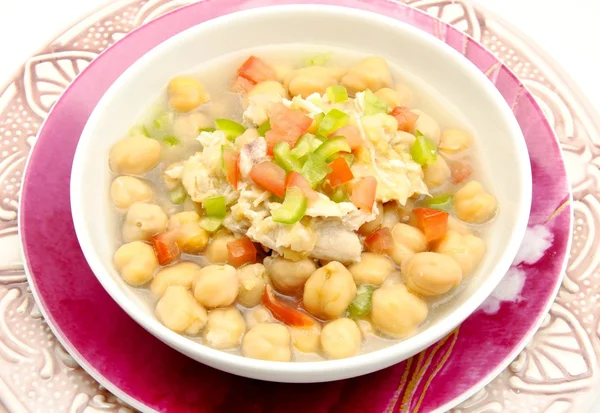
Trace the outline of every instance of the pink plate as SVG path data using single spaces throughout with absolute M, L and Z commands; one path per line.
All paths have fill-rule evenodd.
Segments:
M 387 411 L 416 412 L 445 411 L 478 390 L 506 367 L 530 339 L 546 314 L 559 286 L 570 241 L 572 214 L 569 189 L 558 143 L 548 123 L 531 95 L 508 69 L 480 45 L 457 30 L 419 11 L 389 0 L 333 0 L 301 2 L 342 5 L 378 12 L 413 25 L 438 37 L 461 52 L 489 76 L 512 107 L 525 135 L 532 163 L 534 198 L 529 226 L 523 247 L 504 281 L 482 307 L 449 336 L 414 358 L 382 371 L 354 379 L 324 384 L 301 385 L 258 382 L 223 373 L 197 363 L 166 346 L 142 329 L 119 308 L 102 288 L 87 266 L 75 237 L 69 205 L 69 176 L 74 152 L 80 134 L 92 110 L 104 92 L 121 73 L 148 50 L 177 33 L 203 21 L 238 10 L 268 5 L 271 0 L 208 0 L 170 13 L 129 34 L 91 63 L 56 103 L 41 130 L 27 166 L 21 201 L 20 227 L 30 283 L 42 312 L 58 338 L 87 371 L 111 391 L 135 407 L 145 411 L 192 412 L 380 412 Z M 295 1 L 280 0 L 278 4 L 299 3 Z

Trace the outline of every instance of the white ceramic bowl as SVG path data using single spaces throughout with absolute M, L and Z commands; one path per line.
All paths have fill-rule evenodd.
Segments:
M 531 200 L 531 171 L 526 145 L 520 129 L 509 107 L 490 81 L 468 60 L 441 41 L 411 26 L 380 15 L 341 7 L 296 5 L 261 8 L 229 15 L 198 25 L 175 36 L 154 49 L 129 68 L 112 86 L 98 104 L 85 127 L 77 148 L 71 176 L 71 205 L 76 232 L 87 261 L 100 282 L 117 303 L 134 319 L 157 338 L 190 357 L 210 366 L 239 375 L 271 381 L 294 382 L 314 382 L 336 380 L 369 373 L 397 363 L 421 351 L 447 334 L 478 308 L 503 277 L 515 256 L 526 229 Z M 153 308 L 142 300 L 137 292 L 123 281 L 112 265 L 112 257 L 116 247 L 109 195 L 110 175 L 108 157 L 110 147 L 122 137 L 174 75 L 190 70 L 203 62 L 231 52 L 253 47 L 289 43 L 302 43 L 345 48 L 383 57 L 414 74 L 433 87 L 459 110 L 462 117 L 467 120 L 478 138 L 477 144 L 489 171 L 491 188 L 499 201 L 500 211 L 487 237 L 488 250 L 484 260 L 470 283 L 415 336 L 381 350 L 346 359 L 333 361 L 282 363 L 253 360 L 209 348 L 168 330 L 155 317 Z

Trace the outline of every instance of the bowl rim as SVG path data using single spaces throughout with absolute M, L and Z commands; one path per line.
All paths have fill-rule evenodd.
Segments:
M 403 353 L 415 353 L 433 344 L 448 334 L 468 317 L 475 312 L 501 281 L 517 253 L 527 228 L 532 197 L 532 177 L 526 142 L 520 127 L 512 111 L 492 82 L 468 59 L 443 41 L 415 26 L 377 13 L 344 6 L 318 4 L 288 4 L 266 6 L 239 11 L 202 22 L 171 37 L 147 52 L 119 76 L 102 97 L 92 112 L 81 134 L 76 150 L 71 170 L 70 195 L 71 212 L 76 235 L 85 258 L 96 278 L 112 298 L 131 318 L 154 336 L 175 349 L 186 354 L 194 354 L 201 358 L 211 360 L 226 371 L 235 372 L 243 370 L 240 375 L 257 378 L 248 372 L 271 372 L 279 374 L 295 373 L 301 375 L 299 382 L 316 381 L 307 377 L 318 378 L 319 373 L 335 371 L 337 379 L 362 375 L 402 361 L 407 358 L 399 355 Z M 514 161 L 521 167 L 522 185 L 520 195 L 522 200 L 516 214 L 515 228 L 503 253 L 488 279 L 472 296 L 442 319 L 443 321 L 412 336 L 382 349 L 344 359 L 301 362 L 278 362 L 253 359 L 215 349 L 193 341 L 168 329 L 155 318 L 147 316 L 125 294 L 115 280 L 106 273 L 105 266 L 90 245 L 92 236 L 87 229 L 84 218 L 80 188 L 85 184 L 83 174 L 77 172 L 84 167 L 89 144 L 92 140 L 91 130 L 95 129 L 104 107 L 113 100 L 114 96 L 145 64 L 153 56 L 158 56 L 184 38 L 250 18 L 255 15 L 272 15 L 285 12 L 328 13 L 378 21 L 382 24 L 398 27 L 409 35 L 429 43 L 447 58 L 459 60 L 463 71 L 480 84 L 494 101 L 503 121 L 509 128 L 520 157 Z

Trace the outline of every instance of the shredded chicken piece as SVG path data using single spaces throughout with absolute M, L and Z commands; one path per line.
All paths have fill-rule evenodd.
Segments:
M 276 93 L 264 93 L 248 97 L 248 106 L 243 114 L 243 119 L 248 123 L 255 126 L 259 126 L 268 120 L 268 111 L 271 105 L 282 101 L 282 97 Z
M 247 179 L 253 166 L 265 160 L 267 153 L 267 145 L 265 139 L 260 136 L 250 143 L 243 145 L 240 152 L 239 164 L 241 176 L 245 179 Z
M 317 240 L 311 254 L 314 258 L 321 259 L 328 261 L 338 261 L 346 264 L 360 261 L 362 249 L 361 243 L 357 234 L 353 231 L 344 226 L 338 218 L 330 218 L 326 219 L 314 219 L 312 222 L 312 227 L 316 232 L 317 236 Z
M 317 241 L 317 235 L 313 229 L 309 226 L 305 226 L 300 222 L 290 225 L 278 223 L 274 222 L 271 216 L 254 223 L 247 231 L 247 236 L 256 241 L 284 255 L 287 249 L 308 255 L 313 249 Z
M 335 217 L 339 218 L 343 226 L 352 230 L 356 230 L 362 225 L 375 219 L 378 212 L 376 204 L 374 210 L 370 214 L 358 209 L 355 205 L 350 202 L 345 202 L 337 203 L 331 200 L 326 196 L 322 194 L 318 194 L 318 198 L 310 203 L 305 215 L 312 217 L 322 217 L 326 218 L 331 217 Z

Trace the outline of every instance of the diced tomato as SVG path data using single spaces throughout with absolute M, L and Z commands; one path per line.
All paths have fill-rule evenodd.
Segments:
M 286 188 L 293 186 L 299 187 L 307 198 L 310 200 L 314 200 L 318 198 L 318 193 L 314 190 L 312 188 L 308 182 L 303 175 L 295 171 L 291 171 L 286 178 Z
M 279 142 L 283 141 L 288 143 L 291 149 L 293 148 L 300 136 L 306 132 L 312 124 L 313 120 L 301 111 L 288 108 L 280 103 L 271 105 L 269 109 L 269 116 L 271 128 L 265 135 L 268 148 L 268 154 L 272 155 L 274 146 Z
M 335 160 L 330 163 L 329 167 L 333 170 L 326 176 L 329 181 L 330 185 L 334 188 L 339 185 L 349 181 L 354 178 L 353 174 L 349 166 L 344 157 L 338 156 Z
M 165 232 L 156 235 L 151 238 L 151 242 L 160 265 L 164 266 L 169 264 L 179 258 L 180 254 L 180 249 L 178 244 L 174 233 Z
M 473 172 L 471 166 L 467 162 L 463 161 L 456 161 L 451 163 L 450 168 L 453 182 L 457 184 L 461 183 L 467 179 Z
M 238 181 L 239 173 L 239 154 L 231 149 L 224 149 L 223 154 L 223 158 L 225 169 L 226 174 L 228 182 L 232 185 L 233 189 L 237 190 Z
M 286 187 L 286 174 L 283 168 L 272 162 L 263 162 L 254 166 L 250 171 L 250 178 L 258 185 L 264 189 L 271 192 L 281 198 L 284 198 Z
M 282 322 L 287 325 L 297 327 L 308 327 L 315 324 L 316 320 L 307 314 L 302 312 L 288 304 L 278 300 L 274 294 L 271 286 L 267 284 L 262 296 L 262 302 L 265 307 L 270 310 L 274 318 Z
M 410 111 L 408 108 L 404 107 L 396 106 L 390 113 L 391 116 L 395 117 L 398 123 L 398 130 L 408 132 L 412 131 L 418 119 L 419 115 L 416 114 Z
M 394 241 L 391 233 L 389 228 L 385 227 L 378 230 L 365 239 L 365 244 L 368 250 L 374 253 L 381 254 L 385 253 L 388 250 L 394 245 Z
M 250 56 L 242 65 L 238 70 L 238 75 L 249 80 L 255 84 L 269 80 L 277 80 L 277 75 L 274 69 L 260 59 L 254 56 Z
M 417 225 L 424 233 L 428 242 L 436 241 L 444 237 L 447 232 L 448 226 L 448 219 L 449 215 L 448 212 L 427 208 L 415 208 L 413 212 L 416 219 Z
M 244 95 L 251 91 L 251 90 L 254 86 L 254 83 L 247 79 L 239 75 L 233 83 L 230 89 L 232 92 L 237 93 Z
M 257 251 L 255 246 L 249 238 L 245 237 L 241 237 L 227 243 L 228 255 L 228 264 L 229 264 L 235 267 L 239 267 L 245 264 L 252 263 L 256 262 Z
M 339 129 L 333 133 L 329 135 L 330 138 L 336 136 L 341 136 L 345 137 L 351 149 L 354 150 L 360 148 L 364 142 L 360 132 L 357 127 L 352 125 L 348 125 Z
M 352 192 L 350 198 L 352 202 L 355 206 L 368 212 L 371 212 L 375 200 L 377 184 L 377 180 L 373 177 L 369 176 L 363 178 L 357 182 L 353 185 Z

